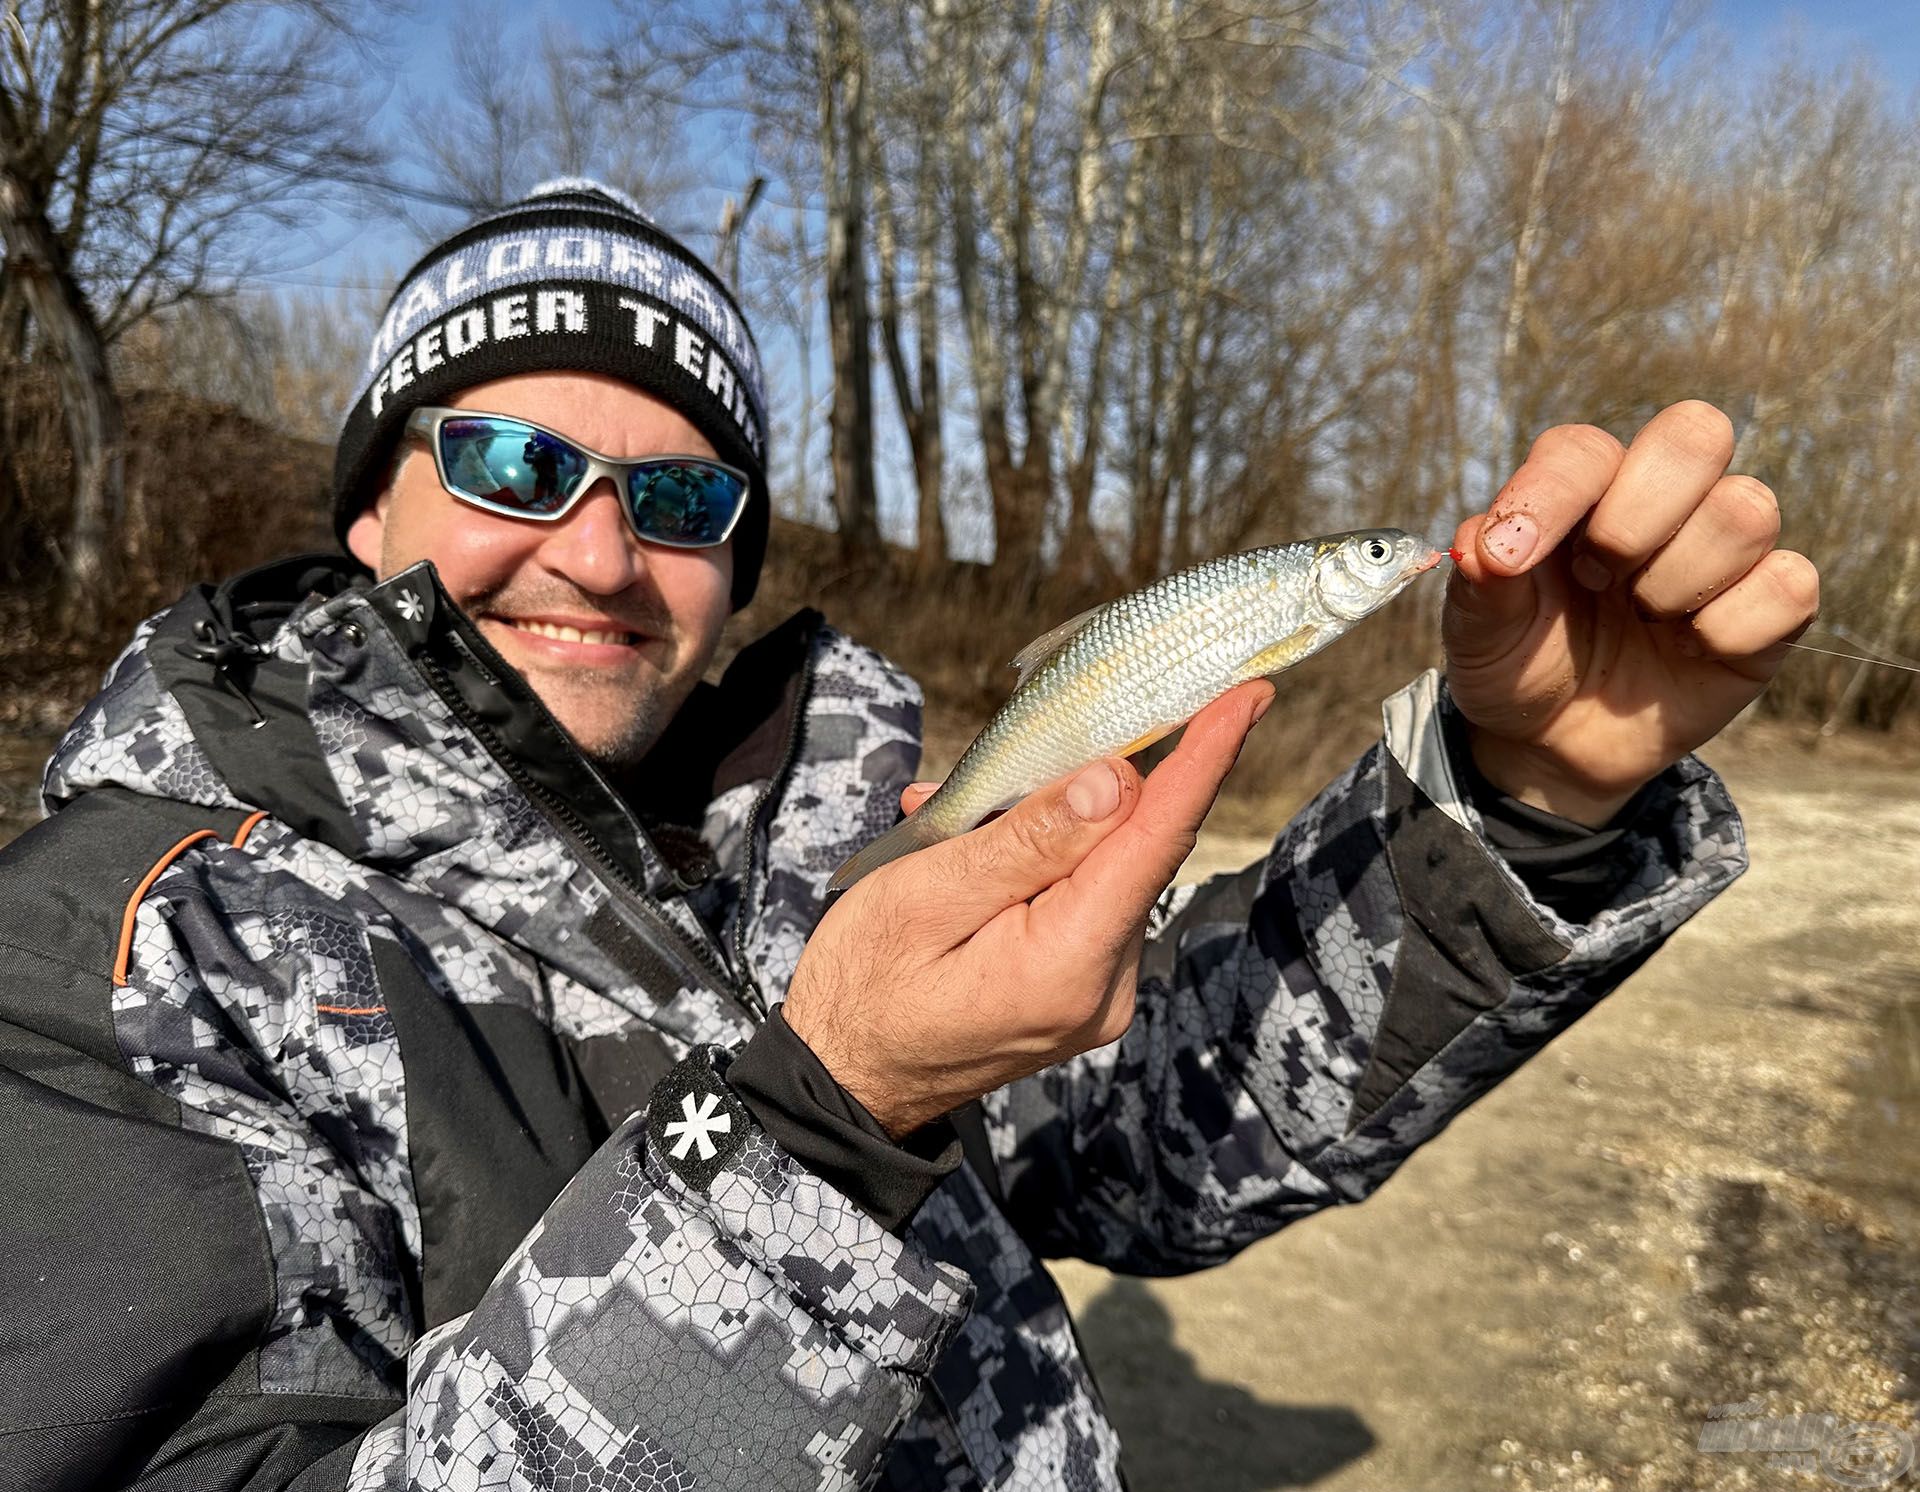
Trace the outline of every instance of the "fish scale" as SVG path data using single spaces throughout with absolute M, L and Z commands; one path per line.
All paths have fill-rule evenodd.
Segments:
M 940 788 L 915 812 L 837 870 L 829 889 L 841 889 L 894 858 L 964 832 L 1043 785 L 1104 756 L 1129 754 L 1171 732 L 1238 683 L 1282 671 L 1326 645 L 1389 600 L 1442 556 L 1404 531 L 1377 528 L 1234 553 L 1164 577 L 1064 625 L 1022 654 L 1050 646 L 1028 662 L 1012 695 L 973 741 Z

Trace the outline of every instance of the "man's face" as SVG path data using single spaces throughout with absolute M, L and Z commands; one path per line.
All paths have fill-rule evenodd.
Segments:
M 348 530 L 349 550 L 384 579 L 424 559 L 433 561 L 447 591 L 591 757 L 613 767 L 631 765 L 651 747 L 710 664 L 730 609 L 732 545 L 690 551 L 643 543 L 629 526 L 612 483 L 602 478 L 558 523 L 495 515 L 457 500 L 440 484 L 431 450 L 411 437 L 388 483 Z M 710 443 L 677 410 L 632 386 L 592 373 L 540 372 L 495 379 L 448 401 L 449 405 L 532 420 L 610 457 L 641 457 L 653 454 L 717 455 Z

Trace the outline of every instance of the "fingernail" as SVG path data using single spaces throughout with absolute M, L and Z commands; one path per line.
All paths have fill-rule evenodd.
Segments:
M 1525 514 L 1515 513 L 1482 530 L 1480 545 L 1489 557 L 1510 568 L 1524 564 L 1532 554 L 1538 542 L 1538 529 L 1533 520 Z
M 1276 697 L 1272 692 L 1265 697 L 1253 709 L 1250 722 L 1250 726 L 1259 722 L 1271 707 Z
M 1613 582 L 1612 572 L 1592 554 L 1581 553 L 1574 558 L 1571 569 L 1574 579 L 1589 590 L 1605 591 Z
M 1067 804 L 1079 818 L 1088 822 L 1100 822 L 1117 810 L 1121 795 L 1119 781 L 1111 765 L 1103 760 L 1084 769 L 1069 785 L 1066 794 Z

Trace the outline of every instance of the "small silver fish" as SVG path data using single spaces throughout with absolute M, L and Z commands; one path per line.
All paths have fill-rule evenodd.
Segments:
M 1128 756 L 1167 735 L 1237 684 L 1283 671 L 1316 652 L 1393 598 L 1446 555 L 1400 529 L 1354 531 L 1228 555 L 1175 573 L 1072 619 L 1035 640 L 1012 660 L 1019 673 L 1015 691 L 969 747 L 940 788 L 909 817 L 854 855 L 831 877 L 829 891 L 840 890 L 898 857 L 964 832 L 1043 785 L 1103 756 Z

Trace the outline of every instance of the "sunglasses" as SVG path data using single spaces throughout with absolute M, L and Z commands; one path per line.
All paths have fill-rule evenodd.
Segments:
M 727 541 L 745 506 L 751 483 L 745 473 L 709 458 L 669 454 L 622 460 L 591 451 L 551 429 L 517 418 L 442 407 L 422 407 L 410 414 L 404 433 L 424 439 L 432 450 L 441 483 L 452 496 L 488 512 L 543 522 L 561 520 L 601 477 L 611 479 L 631 528 L 645 542 L 681 548 L 715 547 Z

